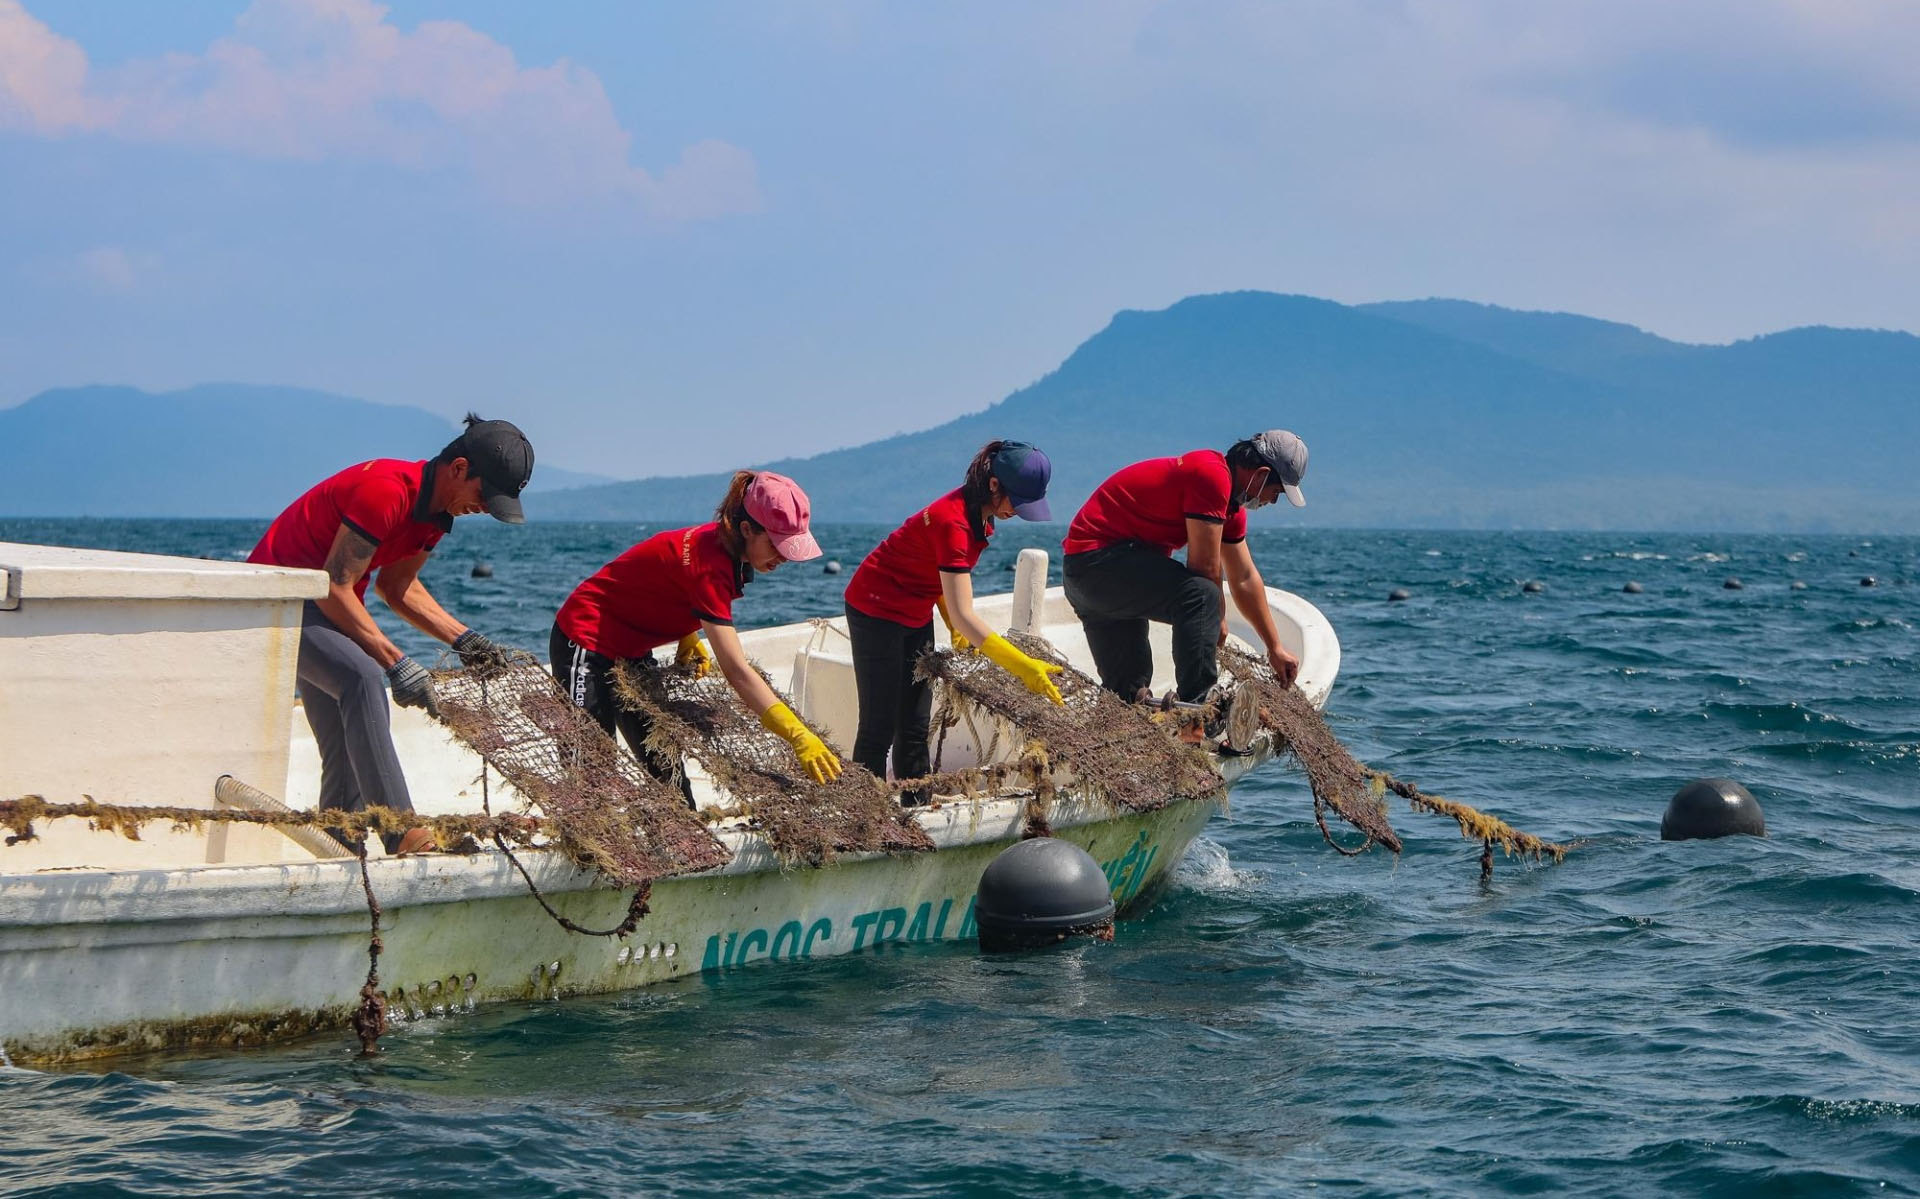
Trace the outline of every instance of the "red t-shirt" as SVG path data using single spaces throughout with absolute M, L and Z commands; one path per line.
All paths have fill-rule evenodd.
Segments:
M 369 567 L 354 587 L 363 600 L 368 583 L 382 566 L 433 549 L 452 526 L 452 516 L 431 512 L 431 465 L 426 461 L 379 459 L 349 467 L 311 488 L 275 519 L 247 559 L 256 564 L 323 569 L 338 531 L 344 524 L 377 544 Z
M 864 614 L 917 628 L 928 623 L 942 591 L 941 572 L 971 573 L 987 545 L 992 525 L 988 524 L 986 537 L 975 533 L 959 489 L 955 489 L 910 518 L 864 558 L 845 592 L 847 604 Z
M 556 623 L 567 637 L 589 651 L 617 659 L 642 657 L 699 629 L 702 621 L 731 625 L 733 604 L 745 588 L 742 572 L 721 541 L 717 522 L 656 534 L 629 549 L 575 588 L 556 615 Z
M 1086 552 L 1125 542 L 1143 542 L 1169 555 L 1187 544 L 1187 517 L 1223 524 L 1223 543 L 1243 542 L 1247 533 L 1246 509 L 1233 501 L 1231 471 L 1221 453 L 1202 449 L 1171 458 L 1150 459 L 1123 468 L 1105 481 L 1076 513 L 1063 544 L 1066 554 Z

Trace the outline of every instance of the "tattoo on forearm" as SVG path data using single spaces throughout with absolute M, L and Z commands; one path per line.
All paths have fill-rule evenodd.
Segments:
M 377 544 L 351 528 L 344 528 L 331 549 L 324 567 L 333 585 L 350 586 L 364 574 L 370 564 Z

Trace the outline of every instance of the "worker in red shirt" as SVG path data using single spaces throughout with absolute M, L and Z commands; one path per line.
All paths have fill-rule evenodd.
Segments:
M 642 714 L 621 707 L 614 690 L 613 669 L 620 660 L 650 661 L 656 647 L 676 645 L 676 663 L 706 674 L 715 661 L 740 699 L 759 716 L 763 726 L 789 740 L 807 776 L 822 784 L 842 773 L 838 757 L 781 701 L 747 657 L 734 628 L 732 608 L 755 572 L 770 572 L 785 562 L 816 559 L 822 552 L 809 531 L 811 505 L 795 482 L 773 472 L 738 471 L 710 523 L 655 534 L 618 556 L 573 591 L 557 613 L 550 639 L 551 670 L 569 695 L 611 735 L 616 727 L 645 769 L 664 782 L 678 777 L 692 807 L 682 770 L 645 745 L 652 726 Z
M 1080 619 L 1103 685 L 1129 701 L 1146 700 L 1154 666 L 1147 633 L 1150 620 L 1171 624 L 1177 698 L 1185 703 L 1205 701 L 1217 680 L 1217 648 L 1227 633 L 1222 584 L 1265 645 L 1267 660 L 1283 685 L 1291 686 L 1298 672 L 1299 660 L 1281 645 L 1261 576 L 1246 545 L 1247 510 L 1270 504 L 1283 493 L 1295 507 L 1305 506 L 1299 486 L 1308 462 L 1305 442 L 1287 430 L 1272 430 L 1234 444 L 1225 455 L 1208 449 L 1132 464 L 1105 480 L 1076 514 L 1064 543 L 1064 592 Z M 1187 552 L 1184 566 L 1170 556 L 1184 546 Z
M 374 805 L 407 812 L 413 807 L 390 733 L 386 682 L 396 705 L 435 710 L 430 674 L 384 635 L 363 599 L 370 581 L 392 610 L 413 626 L 454 648 L 468 664 L 499 657 L 493 643 L 443 610 L 417 576 L 456 516 L 485 512 L 506 523 L 524 523 L 520 495 L 530 478 L 535 456 L 524 434 L 508 421 L 484 421 L 470 414 L 461 433 L 430 461 L 379 459 L 351 466 L 310 489 L 276 518 L 248 558 L 255 563 L 326 570 L 329 594 L 304 606 L 296 686 L 321 755 L 321 808 L 355 810 Z M 409 831 L 415 844 L 432 842 L 423 829 Z
M 1030 689 L 1059 703 L 1062 697 L 1050 675 L 1061 668 L 1032 658 L 989 629 L 973 610 L 972 572 L 999 520 L 1015 516 L 1043 522 L 1051 517 L 1045 496 L 1052 469 L 1045 453 L 1018 440 L 989 442 L 970 463 L 963 484 L 910 517 L 865 558 L 844 594 L 860 712 L 853 759 L 884 779 L 890 750 L 895 778 L 918 778 L 927 775 L 931 691 L 927 680 L 915 677 L 919 655 L 934 644 L 932 614 L 938 606 L 958 648 L 978 646 L 981 653 L 1019 678 Z M 902 795 L 909 807 L 930 799 L 923 788 Z

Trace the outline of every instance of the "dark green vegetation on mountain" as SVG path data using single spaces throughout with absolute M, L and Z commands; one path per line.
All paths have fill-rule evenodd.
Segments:
M 1305 511 L 1255 519 L 1287 524 L 1416 527 L 1920 531 L 1920 478 L 1908 464 L 1920 446 L 1920 338 L 1901 332 L 1801 328 L 1723 346 L 1678 344 L 1620 323 L 1438 299 L 1350 306 L 1307 297 L 1244 292 L 1190 298 L 1159 312 L 1123 311 L 1050 374 L 991 407 L 930 429 L 771 466 L 802 481 L 821 521 L 893 522 L 956 483 L 970 454 L 991 437 L 1019 437 L 1046 448 L 1056 466 L 1054 511 L 1064 520 L 1108 472 L 1135 459 L 1230 442 L 1267 426 L 1293 427 L 1312 447 Z M 0 415 L 0 512 L 19 514 L 269 515 L 325 471 L 374 455 L 426 456 L 451 430 L 435 415 L 290 389 L 209 386 L 157 397 L 119 387 L 49 392 Z M 533 518 L 674 521 L 704 516 L 724 489 L 723 473 L 551 490 L 584 480 L 541 463 L 535 483 L 545 494 Z M 914 424 L 912 396 L 904 396 L 900 422 Z M 314 405 L 328 405 L 338 419 L 313 419 Z

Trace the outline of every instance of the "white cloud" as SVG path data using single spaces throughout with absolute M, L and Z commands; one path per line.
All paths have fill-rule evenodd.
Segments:
M 91 287 L 112 294 L 126 294 L 133 291 L 143 270 L 151 264 L 137 261 L 124 250 L 114 246 L 97 246 L 80 254 L 75 261 L 78 276 Z
M 656 174 L 632 163 L 632 142 L 595 73 L 563 59 L 539 68 L 519 65 L 510 48 L 458 21 L 429 21 L 408 32 L 388 22 L 386 8 L 367 0 L 258 0 L 238 18 L 233 32 L 197 54 L 171 54 L 104 71 L 91 71 L 83 49 L 34 18 L 18 0 L 0 0 L 0 126 L 52 138 L 92 132 L 138 142 L 227 150 L 264 158 L 369 160 L 417 169 L 461 167 L 512 201 L 531 204 L 586 199 L 627 200 L 658 219 L 688 221 L 759 210 L 762 202 L 752 155 L 720 141 L 687 146 L 674 164 Z

